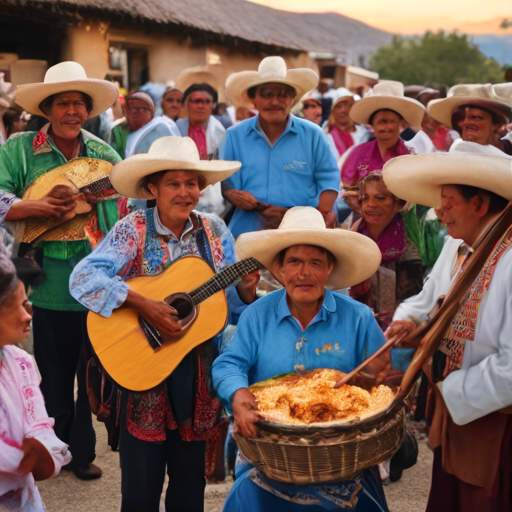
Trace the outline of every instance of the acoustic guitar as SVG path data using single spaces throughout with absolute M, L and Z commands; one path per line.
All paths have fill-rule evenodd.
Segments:
M 226 296 L 224 290 L 243 276 L 263 267 L 252 257 L 228 266 L 216 275 L 201 257 L 190 255 L 178 259 L 161 274 L 154 276 L 135 277 L 127 282 L 130 288 L 145 297 L 165 302 L 175 308 L 183 326 L 179 333 L 171 335 L 159 332 L 133 309 L 121 308 L 114 310 L 109 319 L 92 312 L 88 313 L 87 326 L 92 346 L 104 369 L 115 382 L 124 388 L 137 392 L 152 389 L 166 379 L 190 351 L 222 331 L 226 324 L 228 313 Z

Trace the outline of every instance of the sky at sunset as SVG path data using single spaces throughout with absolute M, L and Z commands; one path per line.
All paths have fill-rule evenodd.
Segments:
M 251 0 L 273 8 L 299 12 L 336 12 L 365 22 L 376 27 L 396 33 L 421 33 L 428 29 L 436 30 L 440 28 L 449 29 L 459 28 L 468 33 L 489 33 L 490 29 L 495 33 L 500 33 L 498 28 L 499 22 L 502 18 L 512 18 L 512 0 L 425 0 L 421 2 L 413 0 Z

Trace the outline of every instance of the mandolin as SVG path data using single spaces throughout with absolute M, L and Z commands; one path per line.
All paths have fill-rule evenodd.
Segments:
M 58 198 L 58 187 L 66 187 L 77 193 L 96 194 L 98 201 L 110 198 L 115 192 L 110 182 L 109 175 L 113 165 L 106 161 L 85 157 L 78 157 L 54 169 L 43 174 L 27 187 L 21 200 L 39 200 L 45 197 L 52 191 L 57 192 Z M 92 212 L 92 206 L 84 201 L 78 201 L 76 208 L 76 217 L 63 224 L 54 218 L 30 218 L 25 221 L 25 228 L 22 241 L 26 243 L 32 243 L 36 241 L 60 239 L 51 236 L 48 232 L 57 227 L 61 232 L 64 225 L 70 233 L 81 230 L 75 227 L 80 225 L 82 230 Z M 85 233 L 81 238 L 85 238 Z
M 167 378 L 190 351 L 221 332 L 225 326 L 228 314 L 227 302 L 224 290 L 243 276 L 262 268 L 258 261 L 253 258 L 245 259 L 227 267 L 216 275 L 211 268 L 201 257 L 191 255 L 180 258 L 174 262 L 161 275 L 136 277 L 126 282 L 131 289 L 147 298 L 164 301 L 176 309 L 182 324 L 181 331 L 173 335 L 160 333 L 134 310 L 129 308 L 115 309 L 109 319 L 89 311 L 87 322 L 88 333 L 94 350 L 104 369 L 114 381 L 122 387 L 137 392 L 152 389 Z

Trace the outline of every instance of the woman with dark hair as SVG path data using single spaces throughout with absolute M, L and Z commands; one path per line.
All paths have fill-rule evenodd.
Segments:
M 366 304 L 372 308 L 381 327 L 387 327 L 397 306 L 405 299 L 418 294 L 422 290 L 423 276 L 423 267 L 418 246 L 422 243 L 417 217 L 414 209 L 391 193 L 384 183 L 381 172 L 373 172 L 361 180 L 359 201 L 362 218 L 353 224 L 352 230 L 367 236 L 376 242 L 381 252 L 382 261 L 378 271 L 366 281 L 350 289 L 350 295 L 355 299 Z
M 212 86 L 206 83 L 194 83 L 187 88 L 183 94 L 184 104 L 188 114 L 188 118 L 181 118 L 176 123 L 183 137 L 190 137 L 196 144 L 201 160 L 218 160 L 220 145 L 225 136 L 226 130 L 220 121 L 212 114 L 217 102 L 218 94 Z M 226 204 L 222 196 L 220 183 L 217 184 L 202 191 L 200 200 L 196 209 L 205 213 L 214 213 L 221 216 L 225 210 Z
M 42 394 L 39 388 L 40 379 L 35 362 L 31 356 L 15 345 L 26 339 L 30 333 L 31 305 L 27 298 L 24 285 L 18 279 L 14 265 L 5 252 L 5 248 L 0 245 L 0 314 L 2 318 L 0 325 L 0 474 L 0 510 L 11 511 L 37 512 L 45 510 L 34 480 L 44 480 L 58 474 L 63 464 L 69 463 L 71 458 L 67 445 L 58 439 L 53 430 L 54 420 L 48 417 Z

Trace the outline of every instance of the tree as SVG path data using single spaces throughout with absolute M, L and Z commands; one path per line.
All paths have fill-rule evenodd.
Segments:
M 503 82 L 503 73 L 499 64 L 493 58 L 488 58 L 469 40 L 467 35 L 454 32 L 448 34 L 441 30 L 436 33 L 428 31 L 421 37 L 408 37 L 394 36 L 391 44 L 381 46 L 370 58 L 371 69 L 378 72 L 381 79 L 399 80 L 406 85 L 438 85 L 442 84 L 450 86 L 460 83 L 492 83 Z

